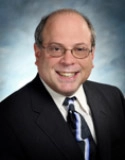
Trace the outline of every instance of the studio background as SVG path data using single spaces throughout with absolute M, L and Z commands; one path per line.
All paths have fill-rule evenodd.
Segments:
M 125 39 L 125 10 L 124 12 L 125 5 L 124 0 L 44 0 L 0 0 L 0 101 L 24 85 L 28 82 L 33 79 L 37 72 L 35 64 L 34 65 L 35 60 L 33 47 L 34 39 L 34 33 L 35 29 L 39 22 L 42 16 L 43 16 L 54 10 L 62 8 L 71 8 L 76 9 L 81 12 L 88 16 L 95 28 L 97 37 L 96 44 L 95 60 L 94 61 L 95 66 L 89 79 L 95 81 L 109 84 L 114 85 L 121 89 L 121 90 L 125 96 Z

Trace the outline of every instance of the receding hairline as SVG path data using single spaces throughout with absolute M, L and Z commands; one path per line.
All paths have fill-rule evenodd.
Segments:
M 57 10 L 49 14 L 50 16 L 50 17 L 55 15 L 66 14 L 66 13 L 69 14 L 76 14 L 82 16 L 82 14 L 78 11 L 74 9 L 59 9 L 61 10 Z
M 91 33 L 91 39 L 92 47 L 96 46 L 95 45 L 95 42 L 96 36 L 94 28 L 92 24 L 86 15 L 85 15 L 78 11 L 74 9 L 60 9 L 55 11 L 54 11 L 49 14 L 41 19 L 40 23 L 39 24 L 36 29 L 35 34 L 35 40 L 36 44 L 40 45 L 42 42 L 42 35 L 43 31 L 48 23 L 52 21 L 51 20 L 59 16 L 68 15 L 72 15 L 79 16 L 87 25 Z

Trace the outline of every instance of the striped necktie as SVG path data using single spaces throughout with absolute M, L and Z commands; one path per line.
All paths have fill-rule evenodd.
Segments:
M 82 151 L 84 159 L 85 160 L 95 160 L 96 149 L 96 145 L 92 137 L 88 126 L 86 122 L 82 116 L 76 111 L 75 110 L 74 106 L 74 102 L 76 99 L 76 97 L 69 98 L 67 97 L 64 101 L 63 105 L 66 106 L 67 110 L 68 110 L 67 121 L 68 124 L 70 129 Z

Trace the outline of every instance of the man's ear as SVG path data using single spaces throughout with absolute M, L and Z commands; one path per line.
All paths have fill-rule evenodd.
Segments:
M 40 55 L 40 49 L 36 43 L 34 45 L 35 56 L 37 59 Z
M 95 52 L 95 47 L 92 47 L 92 53 L 91 51 L 92 59 L 92 64 L 93 62 L 92 66 L 94 69 L 94 64 L 93 60 L 94 62 Z
M 40 49 L 36 43 L 34 43 L 34 50 L 36 59 L 35 64 L 37 65 L 38 60 L 40 56 L 40 51 L 41 53 Z

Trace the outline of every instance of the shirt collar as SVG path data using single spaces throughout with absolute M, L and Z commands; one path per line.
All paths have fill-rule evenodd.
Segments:
M 40 78 L 45 87 L 50 94 L 54 101 L 57 105 L 58 106 L 60 106 L 61 107 L 64 101 L 65 97 L 65 96 L 60 94 L 56 92 L 48 86 L 45 82 L 46 81 L 42 81 L 44 80 Z
M 88 114 L 90 113 L 90 110 L 88 106 L 86 97 L 84 89 L 82 85 L 81 85 L 77 91 L 75 92 L 73 96 L 77 97 L 77 99 L 79 103 L 82 110 Z

